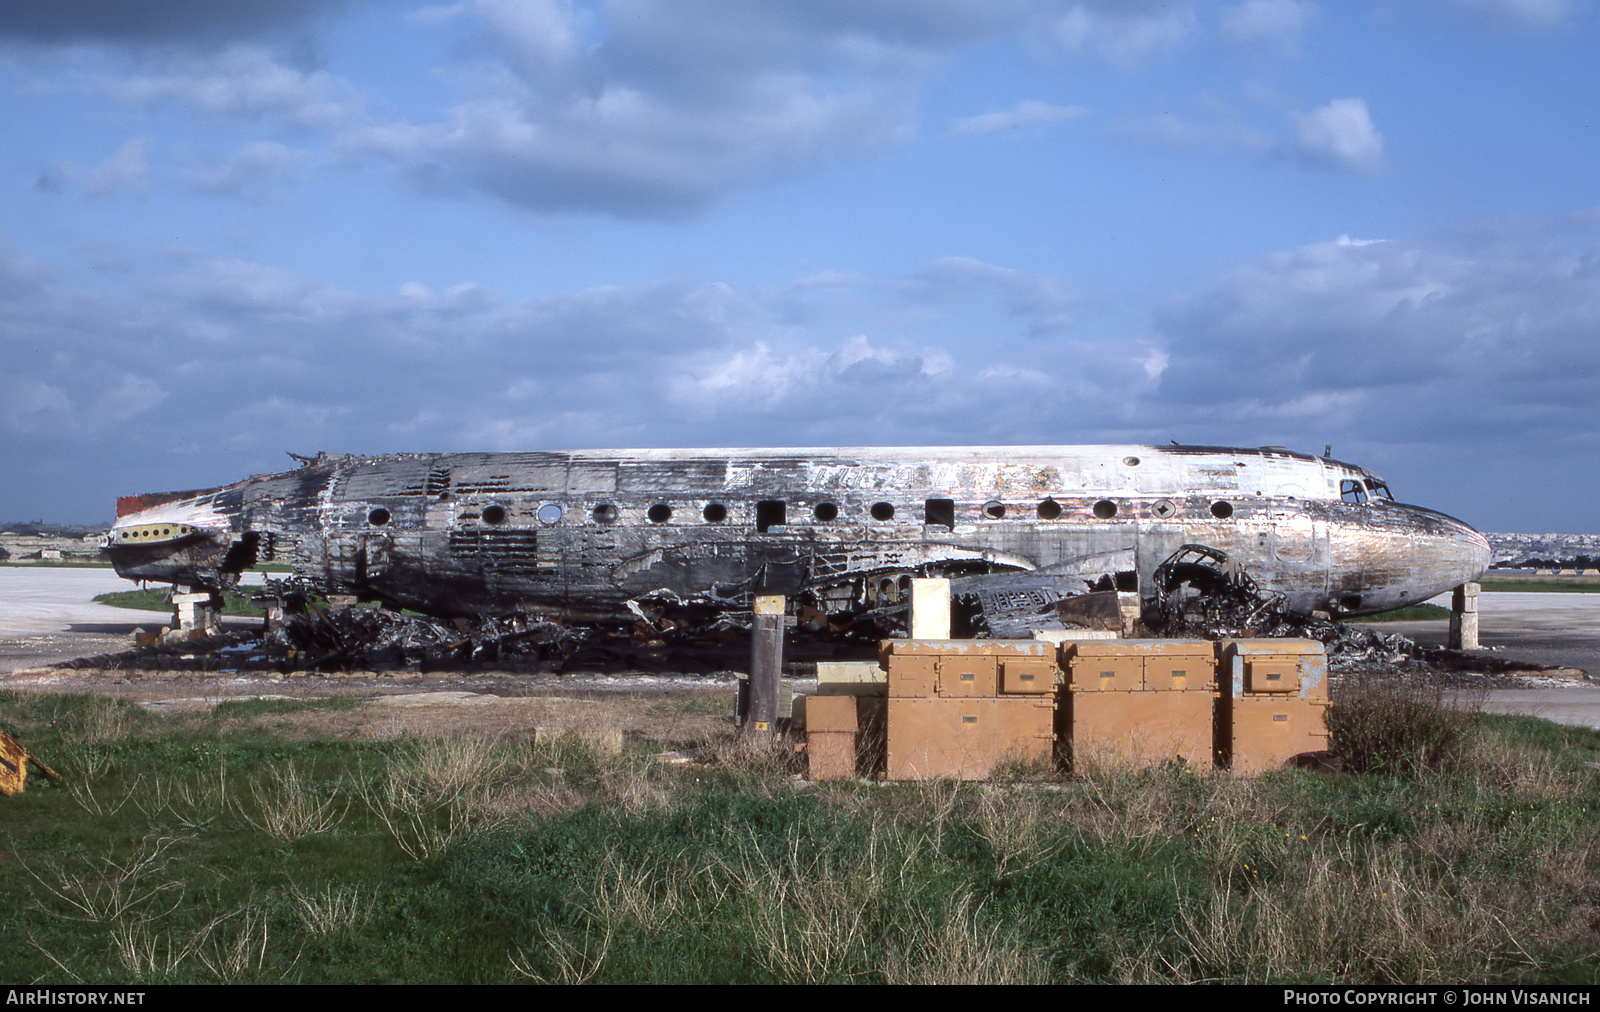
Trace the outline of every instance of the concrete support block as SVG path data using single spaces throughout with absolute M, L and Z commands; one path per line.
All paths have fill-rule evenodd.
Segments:
M 946 640 L 951 638 L 951 611 L 950 580 L 942 578 L 914 578 L 911 583 L 910 626 L 910 638 L 914 640 Z
M 1119 592 L 1117 596 L 1121 630 L 1121 637 L 1126 638 L 1136 638 L 1139 634 L 1142 606 L 1138 592 Z
M 1447 647 L 1458 650 L 1480 650 L 1479 636 L 1478 599 L 1482 589 L 1475 583 L 1468 583 L 1456 587 L 1452 595 L 1452 606 Z

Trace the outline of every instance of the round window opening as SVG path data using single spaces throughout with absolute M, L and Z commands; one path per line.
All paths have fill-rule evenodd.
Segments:
M 647 516 L 650 521 L 658 524 L 665 523 L 672 518 L 672 509 L 669 505 L 662 503 L 657 503 L 649 508 L 647 512 Z
M 1130 456 L 1123 458 L 1123 465 L 1131 467 L 1137 467 L 1140 463 L 1140 459 L 1136 456 Z
M 1062 506 L 1052 498 L 1048 498 L 1040 502 L 1037 508 L 1037 514 L 1041 519 L 1052 520 L 1059 518 L 1062 512 Z
M 540 507 L 537 514 L 538 519 L 542 524 L 551 525 L 558 523 L 562 519 L 563 513 L 562 507 L 557 504 L 545 504 Z
M 484 508 L 482 512 L 482 518 L 485 523 L 492 525 L 499 525 L 505 522 L 507 514 L 504 507 L 497 505 L 491 505 Z
M 1094 505 L 1093 512 L 1096 517 L 1103 520 L 1114 518 L 1118 512 L 1118 508 L 1116 504 L 1109 500 L 1101 500 Z
M 727 518 L 728 512 L 726 506 L 720 503 L 709 503 L 704 507 L 703 514 L 704 520 L 709 523 L 719 523 L 724 522 Z
M 982 512 L 984 516 L 990 519 L 1003 519 L 1007 511 L 1005 504 L 998 501 L 988 501 L 982 508 Z
M 368 515 L 368 523 L 374 526 L 383 526 L 389 523 L 391 515 L 388 510 L 381 508 L 375 508 Z
M 838 508 L 836 504 L 829 502 L 824 502 L 816 505 L 813 510 L 813 515 L 816 520 L 822 522 L 830 522 L 836 520 L 838 516 Z
M 615 505 L 607 503 L 598 505 L 593 509 L 592 514 L 595 521 L 602 524 L 609 524 L 614 522 L 618 519 L 619 513 Z
M 1233 514 L 1234 510 L 1231 504 L 1225 501 L 1218 501 L 1213 503 L 1210 510 L 1213 516 L 1219 519 L 1225 519 L 1230 518 Z
M 887 521 L 893 518 L 895 512 L 893 504 L 885 502 L 879 502 L 872 505 L 870 509 L 870 514 L 873 519 L 880 521 Z

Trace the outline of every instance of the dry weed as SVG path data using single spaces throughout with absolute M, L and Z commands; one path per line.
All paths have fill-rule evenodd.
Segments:
M 173 900 L 163 913 L 170 912 L 181 901 L 184 889 L 180 880 L 165 877 L 169 850 L 183 838 L 146 836 L 128 859 L 119 862 L 109 857 L 101 860 L 99 869 L 82 873 L 72 873 L 48 863 L 42 876 L 18 857 L 19 864 L 49 895 L 73 912 L 62 915 L 70 919 L 101 923 L 119 921 L 133 914 L 149 915 L 149 908 L 166 896 Z
M 609 951 L 615 932 L 614 925 L 607 923 L 596 939 L 593 923 L 588 923 L 581 941 L 575 942 L 561 932 L 539 925 L 536 930 L 555 960 L 555 975 L 548 978 L 535 971 L 526 951 L 519 947 L 516 953 L 510 956 L 510 964 L 515 972 L 539 983 L 574 985 L 587 983 L 599 972 Z
M 1036 790 L 989 788 L 980 795 L 973 811 L 974 826 L 979 836 L 987 842 L 997 878 L 1004 878 L 1013 871 L 1028 867 L 1049 857 L 1053 850 L 1045 844 L 1055 829 L 1053 820 L 1048 819 L 1046 797 Z
M 440 853 L 464 833 L 500 825 L 512 814 L 502 783 L 520 768 L 508 750 L 495 741 L 456 736 L 416 740 L 388 759 L 376 783 L 358 775 L 355 787 L 357 795 L 385 826 L 405 853 L 419 861 Z
M 871 931 L 886 879 L 885 854 L 876 831 L 869 835 L 866 851 L 842 860 L 829 853 L 803 857 L 799 830 L 791 829 L 780 857 L 767 857 L 753 836 L 733 877 L 751 910 L 751 935 L 758 961 L 778 978 L 788 983 L 819 983 L 859 980 L 871 973 Z
M 591 891 L 592 911 L 603 923 L 610 924 L 631 920 L 646 934 L 655 934 L 674 920 L 686 904 L 683 885 L 692 879 L 673 870 L 664 876 L 645 869 L 630 870 L 621 856 L 613 850 L 607 852 L 602 860 Z
M 360 887 L 336 886 L 328 882 L 319 893 L 305 890 L 291 883 L 289 892 L 293 910 L 308 933 L 317 936 L 325 936 L 362 926 L 371 918 L 376 894 L 363 892 Z
M 252 816 L 244 804 L 236 800 L 235 805 L 241 818 L 257 829 L 277 839 L 292 842 L 306 836 L 328 832 L 341 823 L 348 811 L 350 800 L 346 800 L 343 808 L 339 808 L 337 796 L 318 797 L 314 784 L 300 773 L 292 761 L 285 767 L 270 769 L 268 782 L 253 781 L 250 786 L 257 816 Z
M 915 913 L 896 944 L 892 946 L 882 971 L 888 984 L 980 985 L 985 984 L 1044 984 L 1050 980 L 1050 967 L 1046 956 L 1000 924 L 983 924 L 980 905 L 975 907 L 970 894 L 963 892 L 938 917 L 922 912 Z

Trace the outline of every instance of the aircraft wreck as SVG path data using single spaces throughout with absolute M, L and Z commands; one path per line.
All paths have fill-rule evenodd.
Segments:
M 1252 608 L 1304 618 L 1357 616 L 1412 604 L 1477 578 L 1490 562 L 1488 540 L 1458 519 L 1394 500 L 1382 478 L 1355 465 L 1274 447 L 1098 446 L 653 450 L 355 456 L 321 453 L 292 470 L 213 489 L 121 498 L 105 548 L 121 576 L 203 590 L 232 587 L 243 570 L 268 561 L 292 566 L 290 585 L 449 619 L 520 618 L 536 629 L 575 623 L 699 629 L 746 624 L 755 595 L 785 594 L 810 628 L 875 635 L 901 628 L 912 577 L 948 576 L 976 635 L 1006 636 L 1093 621 L 1096 595 L 1137 593 L 1150 627 L 1219 620 L 1204 608 Z

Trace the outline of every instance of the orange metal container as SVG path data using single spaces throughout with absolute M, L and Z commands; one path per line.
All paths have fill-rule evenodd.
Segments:
M 1298 754 L 1325 750 L 1329 739 L 1324 717 L 1328 704 L 1295 696 L 1262 695 L 1237 698 L 1231 701 L 1231 768 L 1235 773 L 1254 774 L 1281 767 Z
M 892 698 L 925 698 L 934 696 L 937 683 L 938 657 L 923 655 L 893 655 L 888 660 L 888 695 Z
M 1064 644 L 1062 651 L 1072 693 L 1138 691 L 1143 689 L 1144 651 L 1140 643 L 1133 641 L 1088 641 Z
M 979 655 L 939 657 L 936 663 L 937 678 L 936 691 L 938 696 L 949 698 L 988 698 L 998 695 L 998 662 L 996 657 Z
M 1152 692 L 1074 692 L 1067 704 L 1070 729 L 1070 752 L 1075 770 L 1090 762 L 1146 765 L 1178 758 L 1197 768 L 1210 769 L 1215 763 L 1214 722 L 1216 699 L 1211 693 L 1188 691 Z
M 829 696 L 813 695 L 806 697 L 805 716 L 807 731 L 856 733 L 858 727 L 857 696 Z
M 1326 701 L 1328 697 L 1326 650 L 1319 641 L 1299 639 L 1241 639 L 1222 641 L 1219 645 L 1219 678 L 1233 698 L 1264 693 L 1294 695 L 1305 699 Z
M 948 777 L 971 780 L 987 778 L 1001 763 L 1018 762 L 1030 764 L 1048 762 L 1052 756 L 1054 709 L 1053 699 L 1011 699 L 914 699 L 891 696 L 888 701 L 887 776 L 895 780 L 916 780 Z
M 1005 695 L 1022 694 L 1049 694 L 1055 691 L 1056 674 L 1058 670 L 1054 661 L 1031 658 L 1002 658 L 1000 662 L 1000 691 Z
M 1144 689 L 1151 691 L 1183 691 L 1214 692 L 1216 688 L 1216 654 L 1214 645 L 1207 641 L 1176 640 L 1172 641 L 1147 641 L 1150 645 L 1144 656 Z
M 833 731 L 821 731 L 812 729 L 807 732 L 807 759 L 808 779 L 815 780 L 854 778 L 857 774 L 857 735 L 853 729 L 849 732 Z

